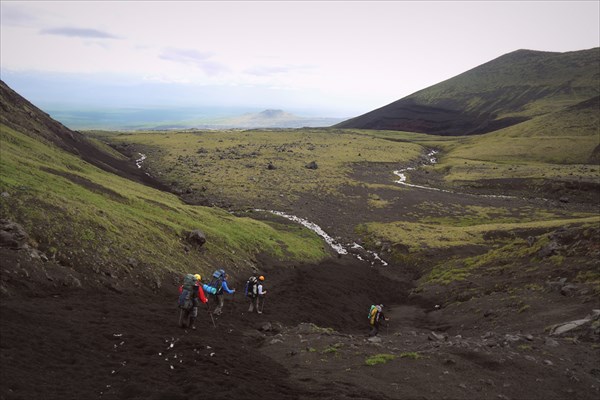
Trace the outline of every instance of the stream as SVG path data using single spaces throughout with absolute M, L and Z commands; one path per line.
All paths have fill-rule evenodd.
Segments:
M 354 242 L 346 245 L 341 244 L 325 232 L 321 227 L 314 223 L 294 215 L 288 214 L 280 211 L 255 209 L 254 211 L 258 211 L 267 212 L 287 219 L 300 224 L 316 233 L 334 250 L 340 255 L 351 254 L 363 261 L 368 261 L 373 265 L 378 264 L 386 267 L 389 264 L 376 253 L 365 249 L 360 245 Z M 406 167 L 392 172 L 400 179 L 393 182 L 398 184 L 413 188 L 436 191 L 455 194 L 469 196 L 474 196 L 491 198 L 514 199 L 514 196 L 496 195 L 481 195 L 456 192 L 444 189 L 412 184 L 407 182 L 407 172 L 416 170 L 419 167 Z M 421 164 L 420 167 L 437 163 L 436 155 L 438 150 L 429 150 L 427 154 L 427 162 Z
M 135 163 L 138 168 L 142 168 L 142 164 L 147 157 L 145 154 L 139 153 L 140 158 L 135 160 Z
M 401 185 L 414 188 L 436 191 L 467 196 L 473 196 L 491 198 L 509 199 L 513 199 L 518 198 L 514 196 L 500 195 L 489 195 L 466 193 L 457 192 L 449 190 L 433 187 L 411 184 L 407 182 L 406 172 L 413 171 L 417 169 L 417 167 L 408 167 L 393 171 L 393 174 L 400 178 L 394 182 Z M 427 156 L 429 161 L 420 165 L 421 166 L 432 165 L 437 163 L 437 158 L 434 156 L 439 152 L 435 150 L 430 150 Z
M 261 212 L 266 212 L 289 220 L 299 224 L 314 232 L 324 240 L 337 254 L 342 255 L 351 254 L 360 260 L 369 262 L 373 265 L 387 266 L 388 264 L 385 260 L 380 257 L 378 253 L 368 250 L 354 242 L 345 245 L 337 241 L 323 230 L 319 225 L 297 216 L 280 211 L 272 210 L 255 209 L 252 211 Z M 393 182 L 398 184 L 413 188 L 437 191 L 462 195 L 501 198 L 510 199 L 514 196 L 490 195 L 479 195 L 464 193 L 460 193 L 444 189 L 419 185 L 408 183 L 406 173 L 417 169 L 417 167 L 406 167 L 392 172 L 400 179 Z M 438 152 L 435 150 L 430 150 L 427 154 L 428 161 L 420 165 L 422 166 L 436 164 L 437 160 L 435 156 Z M 139 152 L 140 158 L 135 160 L 136 166 L 142 169 L 142 164 L 147 157 L 143 154 Z
M 323 230 L 319 225 L 297 216 L 274 210 L 270 210 L 254 209 L 253 211 L 270 213 L 300 224 L 318 235 L 338 254 L 345 255 L 350 253 L 362 261 L 369 261 L 372 266 L 376 264 L 386 266 L 389 264 L 376 253 L 372 251 L 364 249 L 362 246 L 354 242 L 344 246 L 338 242 Z M 142 168 L 142 164 L 147 158 L 146 154 L 138 153 L 140 158 L 136 159 L 135 163 L 138 168 Z
M 300 224 L 318 235 L 336 252 L 341 255 L 345 255 L 350 253 L 360 260 L 369 262 L 373 265 L 378 264 L 386 267 L 389 264 L 376 253 L 372 251 L 364 249 L 362 246 L 354 242 L 347 245 L 342 245 L 324 231 L 319 225 L 297 216 L 285 213 L 280 211 L 270 210 L 255 209 L 252 211 L 261 212 L 267 212 L 287 219 Z

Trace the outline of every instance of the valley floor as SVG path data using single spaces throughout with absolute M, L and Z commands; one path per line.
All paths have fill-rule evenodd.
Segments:
M 435 299 L 410 296 L 410 275 L 394 267 L 373 268 L 350 257 L 287 270 L 264 264 L 269 292 L 262 315 L 248 314 L 246 301 L 238 295 L 226 299 L 224 312 L 213 326 L 209 315 L 201 308 L 197 331 L 177 328 L 176 287 L 166 287 L 159 293 L 143 295 L 120 294 L 110 290 L 94 291 L 47 286 L 45 290 L 23 290 L 23 295 L 2 298 L 0 399 L 93 399 L 270 399 L 597 399 L 600 392 L 600 348 L 583 335 L 550 336 L 544 327 L 584 317 L 599 306 L 598 301 L 549 293 L 545 300 L 547 312 L 526 317 L 504 312 L 491 296 L 479 307 L 489 313 L 452 307 L 436 307 Z M 384 303 L 391 319 L 375 341 L 367 340 L 369 298 Z M 365 360 L 377 354 L 388 354 L 388 362 L 369 366 Z M 241 292 L 243 283 L 235 280 L 231 284 Z M 3 249 L 3 257 L 16 251 Z

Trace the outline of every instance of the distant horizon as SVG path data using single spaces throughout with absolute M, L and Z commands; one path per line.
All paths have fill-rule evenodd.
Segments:
M 600 47 L 600 1 L 532 1 L 514 2 L 460 1 L 314 1 L 309 2 L 213 1 L 171 2 L 149 1 L 73 2 L 51 1 L 1 1 L 0 68 L 1 80 L 39 107 L 101 107 L 106 109 L 187 107 L 264 109 L 273 108 L 316 116 L 346 118 L 357 116 L 381 107 L 506 54 L 522 49 L 550 52 L 568 52 Z M 131 24 L 129 17 L 135 15 L 137 24 Z
M 30 76 L 26 73 L 16 73 L 8 72 L 8 77 L 16 77 L 16 83 L 39 83 L 32 96 L 42 99 L 32 103 L 53 118 L 74 130 L 99 130 L 188 129 L 241 129 L 266 127 L 277 128 L 294 127 L 327 127 L 372 111 L 381 107 L 358 111 L 351 115 L 342 115 L 326 108 L 320 109 L 303 106 L 284 107 L 270 104 L 258 105 L 228 104 L 222 101 L 213 103 L 214 99 L 210 99 L 204 104 L 202 100 L 190 101 L 188 97 L 185 102 L 180 100 L 169 104 L 164 103 L 140 102 L 130 101 L 127 96 L 122 96 L 118 102 L 110 101 L 111 92 L 104 92 L 102 88 L 93 88 L 93 84 L 88 82 L 88 89 L 95 93 L 95 101 L 87 103 L 77 98 L 77 94 L 65 95 L 60 99 L 47 95 L 53 91 L 64 89 L 64 78 L 42 80 L 37 76 Z M 257 114 L 267 110 L 280 110 L 298 117 L 297 121 L 291 125 L 251 126 L 228 123 L 227 119 L 231 120 L 247 114 Z M 331 125 L 320 125 L 313 120 L 320 120 L 332 120 Z M 182 86 L 182 92 L 173 91 L 170 96 L 185 93 L 189 88 Z M 565 53 L 591 50 L 591 48 L 566 52 L 552 52 L 555 53 Z M 153 84 L 148 84 L 145 90 L 151 93 Z M 302 119 L 312 121 L 307 125 L 302 125 Z M 539 52 L 539 50 L 520 49 L 513 52 L 525 50 Z M 158 98 L 157 93 L 147 99 Z M 11 84 L 4 82 L 21 94 Z M 54 90 L 47 90 L 54 86 Z
M 214 107 L 201 106 L 193 107 L 131 107 L 113 108 L 98 106 L 81 107 L 69 106 L 36 105 L 54 119 L 73 130 L 138 130 L 205 129 L 226 129 L 275 128 L 326 127 L 353 117 L 332 117 L 310 114 L 305 114 L 300 111 L 271 108 L 266 109 Z M 262 124 L 255 121 L 251 125 L 239 120 L 249 116 L 255 117 L 266 111 L 281 111 L 296 117 L 274 125 Z

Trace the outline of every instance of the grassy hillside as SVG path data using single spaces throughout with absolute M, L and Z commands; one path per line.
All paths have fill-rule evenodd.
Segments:
M 418 92 L 408 97 L 421 103 L 433 106 L 447 102 L 454 102 L 454 108 L 476 113 L 487 112 L 502 118 L 513 116 L 530 117 L 560 110 L 566 107 L 594 97 L 598 95 L 600 47 L 588 50 L 560 53 L 520 50 L 507 54 L 448 80 Z
M 600 168 L 599 164 L 600 142 L 600 119 L 598 115 L 599 97 L 571 106 L 559 112 L 536 117 L 516 125 L 483 135 L 450 137 L 415 133 L 388 131 L 354 131 L 393 141 L 409 141 L 440 150 L 437 164 L 425 167 L 425 170 L 439 174 L 447 185 L 471 185 L 480 180 L 491 181 L 495 180 L 518 179 L 536 180 L 539 185 L 545 182 L 563 182 L 600 184 Z
M 336 125 L 345 128 L 398 130 L 447 135 L 466 135 L 490 132 L 517 124 L 537 116 L 553 113 L 598 96 L 600 89 L 600 48 L 575 52 L 559 53 L 519 50 L 505 55 L 450 79 L 420 91 L 381 108 Z
M 471 138 L 462 142 L 460 147 L 453 150 L 449 156 L 467 160 L 514 162 L 526 163 L 531 162 L 540 162 L 552 164 L 586 164 L 592 160 L 593 152 L 600 143 L 600 120 L 597 115 L 600 105 L 600 97 L 596 97 L 590 100 L 580 103 L 558 112 L 540 116 L 519 124 L 476 138 Z
M 156 279 L 168 272 L 196 271 L 207 274 L 217 267 L 226 267 L 234 272 L 255 262 L 257 254 L 263 253 L 283 261 L 316 261 L 327 256 L 328 252 L 321 240 L 311 232 L 295 226 L 261 222 L 247 218 L 239 218 L 219 209 L 185 205 L 175 196 L 131 181 L 106 172 L 59 148 L 37 140 L 4 125 L 0 125 L 1 152 L 0 207 L 2 218 L 22 224 L 30 236 L 30 244 L 44 252 L 47 256 L 79 271 L 118 276 L 122 280 L 142 278 Z M 186 232 L 198 228 L 207 235 L 207 243 L 200 249 L 185 241 Z

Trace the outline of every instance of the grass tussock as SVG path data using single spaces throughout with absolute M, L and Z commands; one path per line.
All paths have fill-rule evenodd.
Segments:
M 377 354 L 369 357 L 365 359 L 365 364 L 369 366 L 373 366 L 379 364 L 384 364 L 395 359 L 397 357 L 396 356 L 392 354 L 388 354 L 382 353 L 384 354 Z

